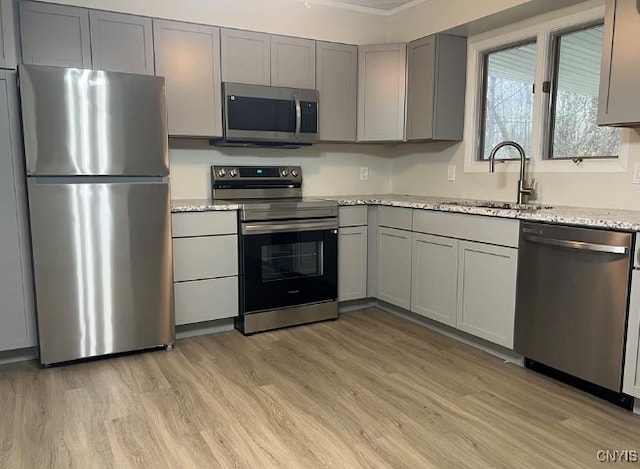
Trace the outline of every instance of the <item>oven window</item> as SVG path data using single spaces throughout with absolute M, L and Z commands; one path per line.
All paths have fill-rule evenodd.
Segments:
M 292 243 L 262 245 L 261 250 L 262 281 L 267 282 L 304 277 L 323 276 L 323 241 L 316 241 L 298 242 Z

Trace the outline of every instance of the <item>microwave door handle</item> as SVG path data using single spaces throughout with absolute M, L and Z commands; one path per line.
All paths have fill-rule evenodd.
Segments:
M 295 136 L 297 139 L 300 135 L 301 125 L 301 105 L 300 98 L 296 95 L 294 95 L 295 106 L 296 116 L 296 121 Z

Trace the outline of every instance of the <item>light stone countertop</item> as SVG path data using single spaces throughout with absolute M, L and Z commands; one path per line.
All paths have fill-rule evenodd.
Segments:
M 518 210 L 510 208 L 480 207 L 472 204 L 489 202 L 499 206 L 506 202 L 490 201 L 482 201 L 463 199 L 387 194 L 371 194 L 373 195 L 339 196 L 323 197 L 330 200 L 336 200 L 341 206 L 370 205 L 378 205 L 487 216 L 581 226 L 613 229 L 629 231 L 640 231 L 640 211 L 557 206 L 550 208 L 546 205 L 533 203 L 528 205 L 534 207 L 545 207 L 538 209 L 525 209 Z M 239 206 L 230 201 L 194 200 L 172 200 L 172 212 L 197 212 L 221 210 L 238 210 Z
M 219 211 L 230 211 L 239 210 L 240 207 L 237 203 L 220 200 L 202 199 L 179 199 L 171 201 L 171 213 L 196 212 Z

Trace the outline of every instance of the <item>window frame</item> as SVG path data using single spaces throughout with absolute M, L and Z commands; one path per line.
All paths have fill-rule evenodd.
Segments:
M 490 54 L 507 50 L 531 44 L 537 46 L 538 37 L 534 35 L 517 41 L 504 44 L 498 47 L 481 51 L 481 65 L 480 78 L 479 97 L 480 103 L 478 107 L 478 115 L 476 129 L 476 159 L 479 161 L 488 161 L 488 157 L 485 159 L 484 152 L 486 105 L 486 99 L 488 82 L 487 78 L 488 58 Z M 518 160 L 521 158 L 500 158 L 499 161 L 513 161 Z M 535 119 L 535 113 L 533 113 L 532 119 Z
M 549 33 L 549 45 L 546 53 L 547 69 L 548 73 L 544 80 L 550 84 L 550 88 L 548 92 L 542 90 L 543 96 L 541 97 L 545 111 L 543 118 L 543 138 L 542 159 L 548 161 L 571 161 L 571 162 L 587 160 L 593 161 L 598 160 L 615 160 L 619 158 L 620 148 L 618 148 L 618 155 L 612 155 L 553 157 L 554 140 L 555 130 L 556 103 L 558 87 L 560 59 L 560 46 L 561 44 L 560 37 L 599 26 L 604 26 L 604 22 L 601 18 L 600 20 L 592 20 L 572 25 Z
M 485 54 L 535 39 L 537 44 L 536 55 L 536 88 L 534 98 L 534 114 L 532 132 L 531 154 L 527 156 L 529 168 L 538 173 L 618 173 L 627 171 L 630 148 L 629 141 L 629 129 L 621 129 L 621 141 L 617 158 L 585 158 L 576 160 L 563 158 L 546 159 L 547 151 L 545 147 L 547 114 L 549 110 L 548 93 L 538 92 L 538 88 L 550 75 L 551 66 L 549 53 L 553 36 L 591 25 L 602 23 L 604 19 L 604 6 L 599 6 L 558 17 L 557 13 L 529 19 L 473 36 L 468 39 L 467 72 L 464 142 L 464 173 L 484 173 L 489 171 L 489 161 L 477 158 L 481 153 L 479 134 L 482 130 L 481 112 L 484 98 L 482 92 L 484 70 L 482 66 Z M 519 160 L 501 159 L 505 164 L 496 165 L 495 172 L 519 172 Z

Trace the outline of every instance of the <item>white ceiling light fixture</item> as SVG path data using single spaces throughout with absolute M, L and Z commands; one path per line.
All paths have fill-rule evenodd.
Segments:
M 311 7 L 311 5 L 310 0 L 305 0 L 304 3 L 305 8 L 310 9 Z
M 314 0 L 317 5 L 321 5 L 374 14 L 386 16 L 390 16 L 394 14 L 424 2 L 428 0 Z M 308 1 L 305 0 L 305 7 Z

